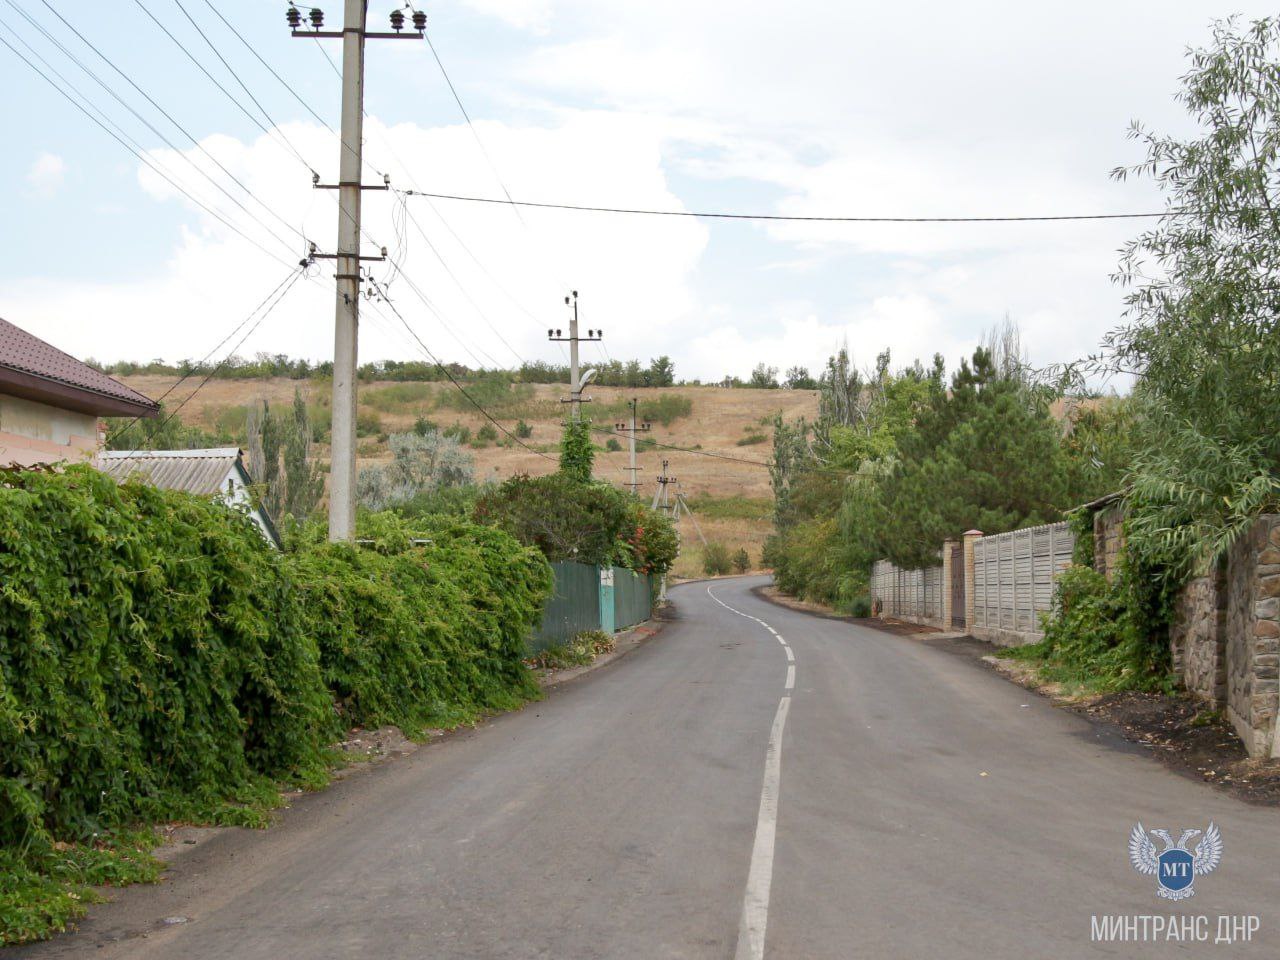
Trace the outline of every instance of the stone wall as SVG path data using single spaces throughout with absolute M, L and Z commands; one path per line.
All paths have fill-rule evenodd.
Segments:
M 1277 755 L 1276 721 L 1280 700 L 1280 516 L 1268 515 L 1259 519 L 1251 530 L 1233 546 L 1228 559 L 1225 651 L 1227 716 L 1253 758 L 1270 757 Z
M 1170 629 L 1171 650 L 1174 670 L 1192 694 L 1217 706 L 1225 702 L 1227 689 L 1225 645 L 1227 610 L 1227 594 L 1224 567 L 1219 567 L 1210 575 L 1193 580 L 1184 587 L 1175 601 L 1174 616 Z

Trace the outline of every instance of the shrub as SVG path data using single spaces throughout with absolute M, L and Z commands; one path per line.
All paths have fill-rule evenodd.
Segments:
M 745 446 L 754 445 L 766 442 L 769 438 L 764 434 L 757 431 L 753 431 L 736 440 L 736 446 Z
M 522 439 L 527 439 L 533 436 L 533 429 L 524 419 L 519 419 L 514 428 L 514 433 L 517 438 Z
M 498 433 L 494 426 L 490 423 L 484 423 L 476 433 L 474 442 L 484 446 L 498 441 Z
M 537 694 L 522 660 L 526 635 L 538 618 L 552 579 L 546 561 L 502 532 L 448 517 L 410 523 L 388 514 L 361 516 L 359 535 L 372 538 L 373 549 L 325 544 L 323 524 L 291 525 L 292 553 L 269 548 L 248 515 L 202 498 L 130 482 L 122 485 L 84 465 L 63 472 L 0 470 L 0 941 L 40 937 L 83 910 L 78 885 L 155 876 L 143 842 L 116 834 L 120 826 L 140 820 L 184 819 L 249 825 L 262 823 L 265 809 L 280 801 L 277 779 L 316 784 L 325 777 L 326 749 L 346 723 L 399 723 L 412 732 L 427 723 L 459 722 Z M 103 842 L 64 849 L 64 843 L 93 837 Z
M 417 498 L 437 491 L 470 485 L 474 478 L 474 459 L 455 441 L 439 434 L 398 433 L 390 436 L 388 441 L 394 458 L 389 464 L 367 467 L 361 470 L 357 479 L 357 500 L 363 506 L 375 511 L 399 507 Z
M 730 573 L 732 568 L 731 558 L 728 549 L 724 544 L 717 542 L 710 542 L 705 547 L 702 560 L 703 572 L 709 576 L 716 576 Z
M 472 437 L 472 432 L 470 428 L 460 423 L 456 422 L 442 432 L 444 437 L 455 440 L 460 445 L 465 445 L 469 443 Z
M 382 424 L 380 415 L 376 411 L 368 410 L 360 410 L 357 414 L 356 431 L 358 437 L 379 436 L 382 432 Z
M 536 653 L 526 661 L 528 665 L 536 669 L 563 669 L 578 666 L 584 666 L 594 661 L 598 656 L 612 651 L 615 646 L 614 638 L 599 630 L 582 631 L 567 642 L 550 646 Z
M 609 452 L 618 452 L 622 450 L 622 447 L 619 441 L 615 437 L 611 437 L 606 441 L 605 450 Z
M 1114 583 L 1090 568 L 1072 564 L 1056 580 L 1052 611 L 1043 617 L 1044 635 L 1040 642 L 1011 651 L 1018 658 L 1043 660 L 1040 675 L 1051 681 L 1082 684 L 1096 691 L 1151 690 L 1169 687 L 1168 646 L 1163 629 L 1155 633 L 1134 590 L 1136 578 L 1123 562 Z
M 361 402 L 377 410 L 388 413 L 399 412 L 407 408 L 424 407 L 432 400 L 434 389 L 433 384 L 422 382 L 402 382 L 361 392 Z
M 674 560 L 678 547 L 674 528 L 669 519 L 614 487 L 600 483 L 582 483 L 561 473 L 533 478 L 520 475 L 482 493 L 475 506 L 474 519 L 502 528 L 524 544 L 537 547 L 549 561 L 573 560 L 602 566 L 615 565 L 645 573 L 666 571 Z
M 416 417 L 413 429 L 414 433 L 420 436 L 425 436 L 429 434 L 438 432 L 438 424 L 423 416 Z
M 733 556 L 732 561 L 733 569 L 740 574 L 746 573 L 750 569 L 751 563 L 749 555 L 745 548 L 740 548 Z

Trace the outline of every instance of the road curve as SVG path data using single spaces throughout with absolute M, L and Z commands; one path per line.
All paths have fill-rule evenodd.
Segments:
M 133 887 L 93 912 L 79 932 L 10 955 L 259 960 L 282 958 L 784 958 L 1051 957 L 1280 955 L 1280 814 L 1249 806 L 1166 770 L 1117 738 L 957 655 L 901 637 L 779 608 L 749 593 L 760 577 L 676 586 L 677 621 L 637 651 L 559 690 L 543 701 L 302 799 L 268 832 L 228 831 L 180 858 L 160 887 Z M 1156 898 L 1154 878 L 1137 874 L 1128 862 L 1127 834 L 1136 821 L 1172 831 L 1218 823 L 1226 843 L 1222 866 L 1196 881 L 1197 896 L 1176 905 Z M 1090 942 L 1092 915 L 1257 915 L 1263 925 L 1250 943 L 1154 944 Z

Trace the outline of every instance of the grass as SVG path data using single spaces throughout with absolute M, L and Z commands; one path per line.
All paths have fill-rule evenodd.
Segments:
M 694 512 L 699 518 L 753 520 L 768 520 L 772 518 L 774 503 L 772 499 L 739 496 L 727 497 L 704 496 L 690 498 L 689 503 Z
M 661 424 L 668 428 L 675 420 L 691 416 L 693 407 L 692 400 L 689 396 L 671 393 L 664 393 L 643 399 L 637 405 L 638 420 Z M 594 404 L 589 411 L 596 422 L 603 423 L 607 420 L 620 421 L 630 416 L 629 400 L 619 399 L 612 402 Z
M 760 444 L 765 442 L 769 439 L 764 433 L 754 432 L 745 435 L 736 441 L 736 446 L 747 446 Z
M 601 630 L 581 632 L 565 643 L 553 645 L 537 653 L 525 661 L 533 669 L 563 669 L 586 665 L 594 661 L 600 655 L 611 652 L 615 645 L 614 639 Z
M 434 385 L 426 382 L 401 382 L 362 391 L 360 395 L 361 403 L 384 413 L 398 413 L 414 412 L 431 407 L 436 390 Z

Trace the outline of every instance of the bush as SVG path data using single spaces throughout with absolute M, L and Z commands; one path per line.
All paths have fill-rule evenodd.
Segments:
M 423 408 L 432 401 L 434 390 L 433 385 L 425 382 L 402 382 L 383 387 L 361 391 L 361 402 L 382 412 L 391 413 L 403 411 L 407 408 Z
M 537 619 L 552 580 L 545 561 L 501 532 L 451 518 L 410 524 L 387 514 L 361 517 L 360 534 L 374 539 L 375 549 L 325 544 L 323 525 L 314 523 L 294 531 L 295 552 L 281 554 L 267 545 L 248 515 L 200 497 L 115 481 L 84 465 L 63 472 L 0 470 L 0 941 L 40 937 L 82 911 L 80 884 L 145 878 L 155 867 L 138 842 L 115 835 L 120 826 L 138 821 L 180 819 L 250 825 L 263 823 L 265 809 L 280 801 L 277 780 L 317 784 L 325 777 L 326 749 L 347 723 L 400 723 L 412 732 L 427 723 L 451 723 L 537 695 L 522 661 L 525 637 Z M 95 838 L 106 844 L 63 849 L 63 842 Z M 411 547 L 412 535 L 431 539 L 424 547 Z
M 746 573 L 750 568 L 751 564 L 749 554 L 745 548 L 740 548 L 733 556 L 732 560 L 733 568 L 737 573 L 742 574 Z
M 703 572 L 709 576 L 716 576 L 730 573 L 732 568 L 731 558 L 727 547 L 719 542 L 710 542 L 705 546 L 702 562 Z
M 380 415 L 376 411 L 368 410 L 362 410 L 357 412 L 356 432 L 358 437 L 379 436 L 382 432 L 382 424 Z
M 1114 583 L 1089 567 L 1070 565 L 1056 580 L 1052 611 L 1043 617 L 1044 637 L 1039 643 L 1015 649 L 1011 654 L 1022 659 L 1043 660 L 1040 672 L 1045 680 L 1083 685 L 1100 693 L 1121 690 L 1155 690 L 1169 687 L 1168 641 L 1163 630 L 1154 633 L 1133 590 L 1133 574 L 1122 564 Z
M 415 419 L 413 430 L 416 435 L 424 437 L 429 434 L 438 432 L 438 424 L 423 416 L 420 416 Z
M 615 437 L 611 437 L 606 441 L 605 450 L 608 452 L 618 452 L 622 450 L 622 447 L 619 441 Z
M 514 433 L 517 438 L 522 439 L 529 439 L 533 434 L 533 429 L 524 419 L 519 419 L 514 428 Z
M 472 432 L 470 428 L 460 423 L 456 422 L 443 431 L 443 436 L 456 441 L 460 445 L 465 445 L 470 443 L 472 436 Z
M 537 669 L 562 669 L 586 665 L 594 661 L 598 656 L 612 651 L 615 646 L 615 639 L 608 634 L 598 630 L 580 632 L 567 642 L 550 646 L 535 654 L 526 661 L 530 667 Z
M 551 585 L 550 567 L 536 551 L 522 547 L 501 531 L 442 516 L 406 521 L 389 514 L 362 516 L 358 533 L 375 541 L 373 550 L 319 542 L 298 553 L 294 562 L 297 587 L 310 613 L 322 674 L 340 709 L 345 726 L 395 724 L 414 737 L 425 727 L 451 725 L 473 718 L 478 711 L 512 708 L 536 692 L 522 663 L 527 636 L 537 621 Z M 325 528 L 313 526 L 310 539 L 322 542 Z M 412 538 L 427 538 L 431 542 L 410 549 Z
M 497 441 L 498 437 L 497 431 L 493 425 L 489 423 L 484 423 L 476 433 L 473 445 L 482 446 L 486 446 Z
M 583 483 L 562 473 L 533 478 L 520 475 L 484 492 L 477 501 L 473 516 L 479 522 L 501 527 L 524 544 L 537 547 L 549 561 L 571 560 L 600 566 L 617 565 L 643 573 L 668 571 L 679 547 L 671 520 L 607 483 Z
M 736 440 L 736 446 L 746 446 L 759 444 L 769 441 L 767 435 L 757 431 L 753 431 Z

